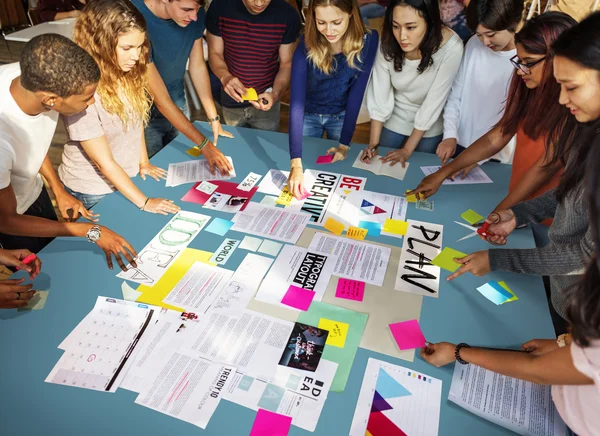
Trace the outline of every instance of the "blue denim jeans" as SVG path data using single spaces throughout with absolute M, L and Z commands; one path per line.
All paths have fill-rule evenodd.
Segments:
M 380 136 L 379 145 L 382 147 L 402 149 L 404 144 L 408 137 L 408 136 L 396 133 L 384 127 L 383 128 Z M 415 151 L 435 154 L 438 146 L 444 136 L 440 135 L 434 137 L 422 138 Z
M 145 129 L 144 133 L 149 159 L 161 150 L 177 136 L 179 132 L 164 116 L 154 104 L 151 109 L 149 122 Z M 183 102 L 174 102 L 186 116 L 188 118 L 190 118 L 190 112 L 186 101 L 184 99 Z
M 377 3 L 370 3 L 360 7 L 360 12 L 362 19 L 365 24 L 368 24 L 370 18 L 377 18 L 385 16 L 385 7 Z
M 335 114 L 317 114 L 305 113 L 304 117 L 303 132 L 303 136 L 322 138 L 324 133 L 326 134 L 326 138 L 332 140 L 339 141 L 344 121 L 345 111 Z
M 83 203 L 84 207 L 89 210 L 94 206 L 108 194 L 97 195 L 80 193 L 72 190 L 65 185 L 65 190 L 71 195 Z

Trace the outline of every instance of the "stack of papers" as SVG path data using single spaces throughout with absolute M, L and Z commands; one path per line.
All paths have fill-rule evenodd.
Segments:
M 207 160 L 203 159 L 182 162 L 180 163 L 169 164 L 166 185 L 168 187 L 173 187 L 188 183 L 212 180 L 227 180 L 236 177 L 235 169 L 233 165 L 233 161 L 230 156 L 226 156 L 233 169 L 229 174 L 223 175 L 217 170 L 212 174 Z

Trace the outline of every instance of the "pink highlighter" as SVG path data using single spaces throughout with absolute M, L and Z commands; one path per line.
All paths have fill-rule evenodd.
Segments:
M 24 258 L 22 262 L 27 265 L 28 265 L 37 259 L 37 255 L 32 253 Z M 16 269 L 18 270 L 22 269 L 17 266 Z

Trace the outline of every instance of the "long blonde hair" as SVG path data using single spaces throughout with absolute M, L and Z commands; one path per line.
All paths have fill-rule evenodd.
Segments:
M 140 121 L 146 124 L 148 120 L 152 99 L 149 89 L 148 69 L 149 57 L 149 44 L 145 21 L 141 13 L 127 0 L 95 0 L 89 2 L 78 19 L 74 29 L 74 41 L 89 53 L 95 60 L 100 67 L 101 77 L 97 90 L 102 106 L 106 111 L 119 117 L 125 127 Z M 129 72 L 124 72 L 118 65 L 116 52 L 119 36 L 136 29 L 144 33 L 145 37 L 138 62 Z
M 305 30 L 305 43 L 307 50 L 309 60 L 320 70 L 326 74 L 330 74 L 334 68 L 334 56 L 331 50 L 331 45 L 323 34 L 318 30 L 316 22 L 315 9 L 319 7 L 333 6 L 350 15 L 348 27 L 345 33 L 342 37 L 343 43 L 342 48 L 342 52 L 347 59 L 348 65 L 352 68 L 357 68 L 356 62 L 362 62 L 360 54 L 364 44 L 363 38 L 367 30 L 361 18 L 359 6 L 357 0 L 311 0 L 308 9 Z

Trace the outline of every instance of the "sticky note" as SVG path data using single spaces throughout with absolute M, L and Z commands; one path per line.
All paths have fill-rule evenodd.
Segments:
M 26 306 L 18 309 L 18 311 L 39 310 L 43 309 L 46 303 L 48 296 L 49 291 L 36 291 L 36 293 L 28 302 Z
M 381 227 L 382 227 L 380 222 L 363 221 L 359 221 L 359 227 L 367 230 L 368 231 L 368 235 L 373 236 L 380 236 L 381 234 Z
M 339 278 L 336 290 L 335 297 L 340 298 L 356 301 L 363 301 L 365 287 L 365 283 L 361 281 L 351 280 L 352 279 Z
M 256 101 L 258 100 L 258 96 L 256 90 L 253 88 L 247 88 L 246 95 L 242 96 L 243 100 L 252 101 Z
M 332 163 L 332 161 L 334 156 L 332 153 L 331 155 L 327 155 L 319 156 L 316 160 L 316 164 L 327 164 Z
M 122 284 L 122 291 L 123 299 L 129 301 L 136 301 L 138 297 L 142 296 L 142 292 L 137 291 L 130 286 L 129 287 L 128 283 L 124 281 Z
M 312 194 L 304 189 L 304 190 L 300 197 L 296 199 L 300 200 L 304 200 L 311 196 Z
M 357 227 L 349 227 L 347 231 L 346 236 L 352 239 L 359 240 L 364 240 L 369 230 Z
M 290 285 L 288 289 L 281 302 L 281 303 L 294 308 L 304 311 L 308 310 L 313 299 L 315 294 L 312 291 L 301 288 L 294 285 Z
M 202 151 L 197 147 L 199 146 L 195 146 L 191 148 L 189 148 L 186 152 L 186 153 L 194 157 L 198 157 L 202 155 Z
M 279 252 L 282 246 L 282 244 L 280 243 L 264 239 L 262 243 L 258 250 L 259 253 L 262 253 L 270 255 L 276 257 Z
M 461 214 L 461 217 L 470 224 L 472 225 L 477 223 L 483 220 L 485 218 L 479 214 L 471 209 L 469 209 Z
M 258 249 L 263 241 L 262 239 L 249 236 L 245 236 L 240 245 L 239 248 L 242 249 L 254 252 Z
M 266 195 L 268 196 L 264 196 L 262 200 L 261 198 L 260 204 L 266 205 L 269 206 L 275 206 L 278 199 L 277 197 Z
M 400 349 L 401 350 L 406 350 L 425 347 L 426 340 L 422 332 L 419 324 L 417 320 L 411 320 L 392 324 L 388 325 L 392 334 Z
M 287 186 L 285 186 L 276 202 L 276 204 L 284 205 L 285 206 L 289 206 L 291 203 L 294 197 L 292 193 Z
M 205 193 L 209 195 L 213 194 L 214 192 L 218 187 L 218 186 L 214 184 L 207 181 L 202 181 L 195 189 L 201 192 Z
M 383 227 L 383 231 L 389 233 L 400 235 L 405 235 L 408 228 L 408 222 L 399 220 L 389 219 L 388 217 L 384 223 Z
M 204 229 L 207 231 L 216 234 L 220 236 L 224 236 L 227 232 L 233 225 L 234 223 L 230 221 L 221 218 L 215 217 L 209 225 Z
M 466 256 L 466 254 L 448 247 L 445 247 L 438 256 L 433 259 L 431 263 L 443 269 L 447 270 L 451 272 L 454 272 L 462 265 L 454 261 L 455 258 L 462 258 Z
M 416 203 L 417 201 L 416 195 L 414 194 L 410 195 L 405 195 L 406 201 L 409 203 Z M 405 191 L 408 192 L 409 192 L 409 190 Z
M 503 287 L 497 282 L 491 281 L 477 288 L 478 291 L 485 297 L 492 302 L 497 305 L 503 304 L 513 297 L 514 295 Z
M 337 321 L 321 318 L 317 328 L 327 330 L 329 333 L 326 342 L 327 345 L 331 345 L 340 348 L 344 348 L 346 338 L 348 334 L 349 324 Z
M 343 232 L 345 228 L 344 224 L 341 223 L 334 219 L 330 217 L 326 220 L 324 227 L 324 228 L 337 235 L 341 235 Z
M 504 281 L 501 281 L 497 283 L 506 290 L 513 296 L 504 303 L 515 301 L 519 299 L 518 298 L 514 293 L 508 286 Z
M 263 409 L 259 409 L 249 436 L 263 436 L 267 435 L 274 436 L 287 436 L 291 427 L 292 417 L 282 415 L 269 411 Z

